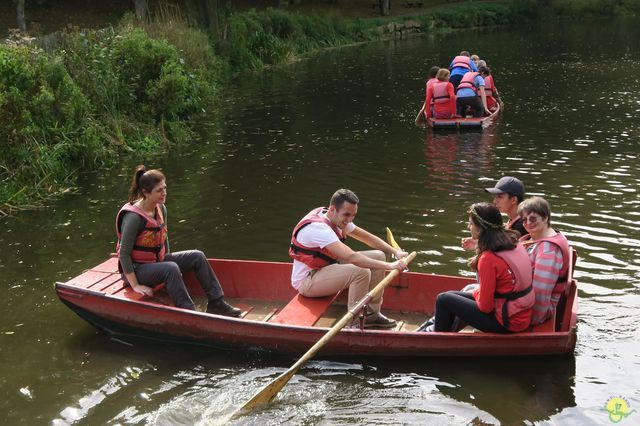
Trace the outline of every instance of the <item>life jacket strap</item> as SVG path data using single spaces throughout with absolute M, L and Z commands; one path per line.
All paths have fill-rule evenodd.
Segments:
M 502 293 L 495 292 L 494 298 L 501 299 L 506 299 L 502 307 L 502 312 L 503 324 L 506 329 L 510 328 L 509 327 L 509 323 L 508 306 L 509 301 L 515 300 L 526 295 L 533 290 L 533 286 L 531 285 L 525 289 L 516 292 Z
M 301 253 L 317 257 L 331 264 L 337 263 L 337 260 L 318 251 L 310 250 L 296 245 L 291 242 L 290 247 L 294 254 Z
M 159 253 L 162 249 L 163 245 L 153 246 L 144 246 L 134 245 L 133 248 L 134 250 L 146 252 Z

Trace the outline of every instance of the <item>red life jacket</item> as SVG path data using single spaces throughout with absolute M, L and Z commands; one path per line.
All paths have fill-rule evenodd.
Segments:
M 468 70 L 472 70 L 470 57 L 469 57 L 461 55 L 454 57 L 452 64 L 450 67 L 450 71 L 454 68 L 459 67 L 467 68 Z
M 476 95 L 478 94 L 478 89 L 474 80 L 477 75 L 480 73 L 476 72 L 468 72 L 466 73 L 465 73 L 460 82 L 457 88 L 458 91 L 463 88 L 469 88 L 473 90 Z
M 493 97 L 494 87 L 493 77 L 490 75 L 484 78 L 485 82 L 485 93 L 487 98 L 492 97 Z
M 332 223 L 323 215 L 328 209 L 324 207 L 319 207 L 309 212 L 306 216 L 301 219 L 295 227 L 292 233 L 289 255 L 293 259 L 301 262 L 313 269 L 319 269 L 330 264 L 336 263 L 337 260 L 331 252 L 325 248 L 304 246 L 297 240 L 297 236 L 300 230 L 311 223 L 324 223 L 330 227 L 341 241 L 347 240 L 342 231 Z
M 544 238 L 532 240 L 530 235 L 526 235 L 520 238 L 520 241 L 525 247 L 531 245 L 546 241 L 556 245 L 562 251 L 563 264 L 556 285 L 553 290 L 552 294 L 564 292 L 567 284 L 567 280 L 571 277 L 567 276 L 569 268 L 570 250 L 569 242 L 564 235 L 559 232 L 557 232 L 555 236 L 548 238 Z
M 144 230 L 137 235 L 131 254 L 132 261 L 136 263 L 145 263 L 160 262 L 164 260 L 166 249 L 165 245 L 168 232 L 164 220 L 160 206 L 156 207 L 156 218 L 150 216 L 143 210 L 132 204 L 127 202 L 119 211 L 116 218 L 116 230 L 118 241 L 116 250 L 119 255 L 120 249 L 120 240 L 122 236 L 122 221 L 125 213 L 130 212 L 137 214 L 146 221 Z
M 496 315 L 501 315 L 502 323 L 505 328 L 509 329 L 509 318 L 518 313 L 528 309 L 532 308 L 535 302 L 535 295 L 532 284 L 532 268 L 528 253 L 521 244 L 518 244 L 515 249 L 493 252 L 499 257 L 507 263 L 510 272 L 513 278 L 513 289 L 507 293 L 500 293 L 496 292 L 494 295 L 494 307 Z
M 432 98 L 434 103 L 446 103 L 450 100 L 448 88 L 449 82 L 443 81 L 439 81 L 433 84 L 433 94 Z

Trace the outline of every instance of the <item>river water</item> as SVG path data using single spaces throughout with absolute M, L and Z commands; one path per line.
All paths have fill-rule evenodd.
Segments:
M 640 22 L 634 20 L 471 32 L 376 43 L 327 51 L 289 66 L 245 76 L 231 90 L 201 142 L 162 158 L 144 159 L 149 166 L 162 167 L 168 177 L 172 250 L 200 247 L 211 257 L 286 261 L 290 229 L 309 208 L 325 204 L 335 188 L 349 187 L 362 198 L 357 223 L 380 236 L 388 225 L 404 249 L 419 251 L 413 271 L 469 275 L 458 239 L 465 235 L 466 209 L 472 202 L 490 199 L 482 190 L 503 175 L 516 175 L 524 181 L 529 195 L 544 195 L 552 205 L 554 226 L 566 234 L 580 254 L 576 269 L 580 301 L 578 340 L 574 356 L 538 359 L 313 360 L 299 372 L 269 408 L 242 418 L 237 424 L 591 424 L 612 424 L 605 407 L 611 397 L 622 397 L 629 414 L 620 424 L 638 424 L 640 405 L 637 313 L 640 306 L 640 216 L 638 155 L 640 135 Z M 208 424 L 233 411 L 262 386 L 293 364 L 294 358 L 134 341 L 117 341 L 97 332 L 58 301 L 51 286 L 101 262 L 114 247 L 113 217 L 126 196 L 129 175 L 137 160 L 84 177 L 79 189 L 46 208 L 1 220 L 0 284 L 3 291 L 0 334 L 1 387 L 0 420 L 1 424 Z M 496 125 L 483 131 L 436 133 L 414 126 L 413 120 L 422 100 L 425 73 L 432 64 L 445 65 L 461 49 L 468 49 L 487 59 L 507 107 Z

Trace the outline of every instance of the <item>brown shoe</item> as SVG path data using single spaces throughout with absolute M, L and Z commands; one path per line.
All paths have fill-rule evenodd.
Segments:
M 392 319 L 387 317 L 381 313 L 372 313 L 365 316 L 364 327 L 365 329 L 369 328 L 373 328 L 390 329 L 395 328 L 397 325 L 396 321 Z
M 234 307 L 230 305 L 222 298 L 221 298 L 214 301 L 210 300 L 207 305 L 207 313 L 220 315 L 224 316 L 235 317 L 240 317 L 242 313 L 241 309 Z

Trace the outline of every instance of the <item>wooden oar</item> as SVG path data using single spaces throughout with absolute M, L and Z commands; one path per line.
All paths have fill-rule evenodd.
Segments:
M 346 325 L 353 320 L 363 308 L 366 305 L 373 299 L 378 297 L 386 286 L 401 272 L 397 270 L 393 270 L 347 313 L 314 345 L 290 368 L 267 385 L 242 406 L 239 410 L 235 412 L 231 418 L 235 418 L 253 409 L 258 406 L 264 405 L 269 403 L 303 365 L 311 358 L 332 338 Z M 403 259 L 407 265 L 415 258 L 417 252 L 413 252 Z

